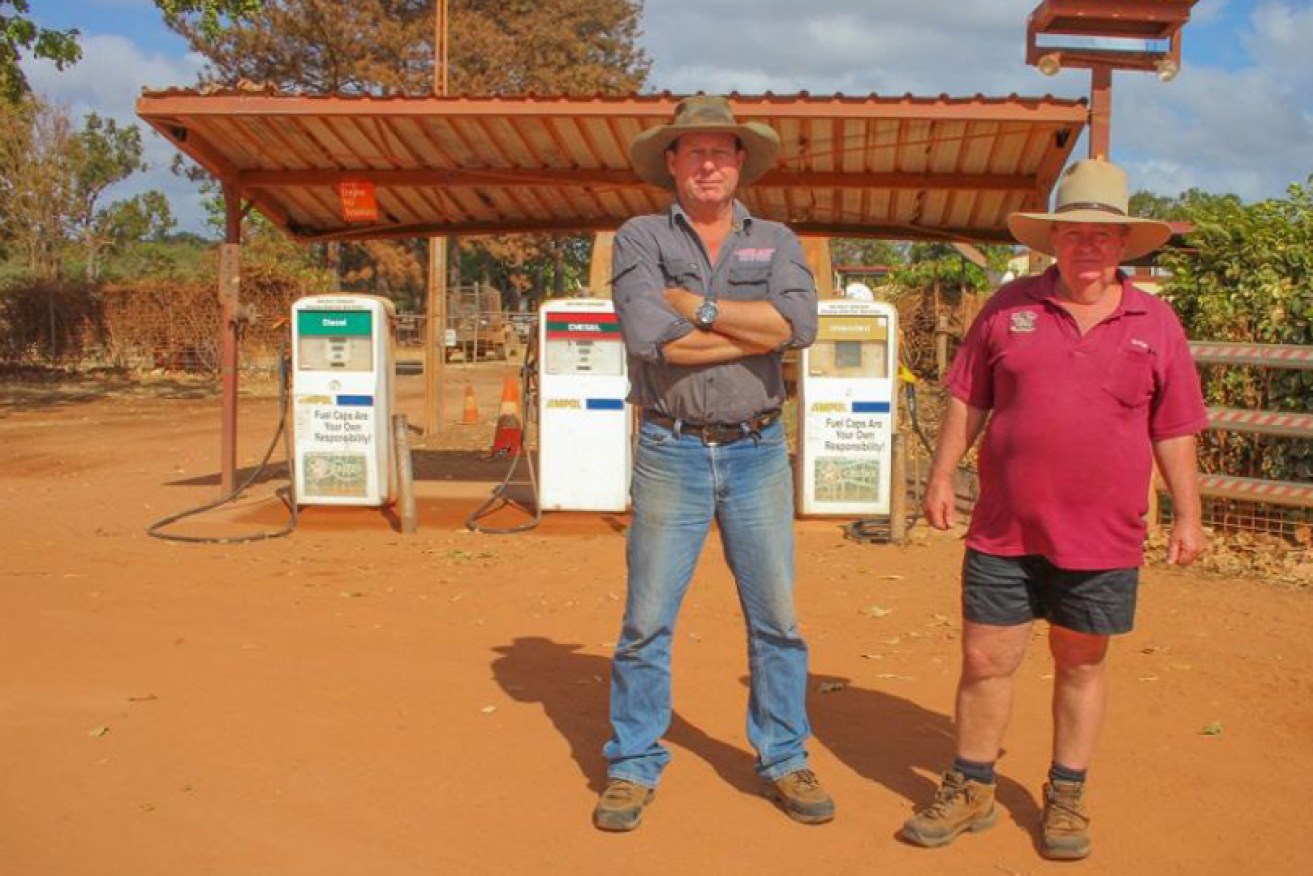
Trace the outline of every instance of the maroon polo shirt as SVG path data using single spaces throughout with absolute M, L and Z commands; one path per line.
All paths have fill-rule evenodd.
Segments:
M 1052 266 L 1045 273 L 1006 284 L 992 297 L 973 324 L 945 380 L 949 392 L 968 405 L 991 412 L 978 458 L 981 494 L 971 518 L 966 545 L 981 552 L 1001 556 L 1042 555 L 1061 569 L 1094 570 L 1137 567 L 1142 563 L 1153 442 L 1196 433 L 1209 423 L 1196 370 L 1181 323 L 1168 305 L 1132 285 L 1123 275 L 1123 298 L 1117 310 L 1082 337 L 1074 319 L 1056 300 L 1057 268 Z

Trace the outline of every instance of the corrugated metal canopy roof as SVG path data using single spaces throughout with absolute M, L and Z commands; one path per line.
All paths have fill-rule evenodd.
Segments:
M 142 93 L 137 113 L 185 154 L 241 193 L 276 224 L 303 241 L 438 235 L 612 229 L 633 215 L 664 209 L 671 195 L 641 182 L 629 166 L 627 145 L 641 130 L 669 122 L 679 98 L 670 94 L 596 98 L 292 96 L 261 92 L 172 90 Z M 756 215 L 785 222 L 802 234 L 1007 242 L 1006 217 L 1012 210 L 1041 210 L 1087 119 L 1086 101 L 1051 98 L 779 96 L 730 96 L 736 118 L 770 124 L 783 140 L 779 165 L 739 195 Z M 376 184 L 378 221 L 348 223 L 342 219 L 337 184 L 363 180 Z

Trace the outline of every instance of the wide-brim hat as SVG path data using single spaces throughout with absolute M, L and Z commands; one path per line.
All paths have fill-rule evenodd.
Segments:
M 636 137 L 630 146 L 631 163 L 640 178 L 649 183 L 673 191 L 675 181 L 668 170 L 665 155 L 667 148 L 679 137 L 686 134 L 729 134 L 738 138 L 747 154 L 739 178 L 739 185 L 747 185 L 756 180 L 774 165 L 781 145 L 778 135 L 770 126 L 758 122 L 736 123 L 728 101 L 724 96 L 700 94 L 684 98 L 677 104 L 673 123 L 644 131 Z
M 1126 226 L 1128 235 L 1124 260 L 1129 261 L 1159 249 L 1172 236 L 1170 226 L 1165 222 L 1134 217 L 1129 214 L 1129 195 L 1125 171 L 1113 163 L 1097 158 L 1078 161 L 1069 167 L 1060 178 L 1055 194 L 1053 211 L 1049 213 L 1012 213 L 1008 218 L 1008 227 L 1015 239 L 1027 247 L 1053 256 L 1052 233 L 1054 223 L 1093 223 Z

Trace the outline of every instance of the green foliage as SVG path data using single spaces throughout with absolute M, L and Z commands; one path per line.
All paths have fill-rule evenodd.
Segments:
M 955 290 L 962 293 L 987 293 L 995 287 L 1011 256 L 1011 248 L 1003 246 L 986 246 L 977 248 L 985 255 L 987 265 L 981 268 L 960 251 L 947 243 L 917 242 L 907 249 L 906 263 L 893 272 L 894 281 L 905 288 L 924 291 L 936 287 Z
M 52 60 L 60 71 L 80 60 L 82 53 L 77 41 L 80 33 L 77 29 L 59 30 L 39 27 L 30 19 L 30 0 L 0 0 L 0 104 L 16 104 L 31 91 L 19 64 L 28 52 L 32 57 Z M 225 24 L 256 14 L 264 7 L 265 0 L 156 0 L 156 6 L 164 13 L 166 21 L 175 21 L 185 15 L 195 16 L 199 31 L 213 37 L 221 32 Z
M 194 13 L 166 19 L 208 61 L 203 80 L 232 87 L 243 80 L 313 93 L 428 94 L 435 88 L 434 0 L 266 0 L 262 14 L 207 35 Z M 582 95 L 637 93 L 651 65 L 638 43 L 641 3 L 636 0 L 541 0 L 491 3 L 486 0 L 450 0 L 446 68 L 450 93 L 486 95 L 565 94 Z M 578 288 L 586 275 L 587 237 L 537 234 L 463 239 L 451 269 L 465 282 L 477 280 L 498 286 L 512 306 L 520 294 L 548 295 L 561 288 Z M 371 288 L 406 304 L 423 300 L 422 269 L 410 244 L 381 242 L 364 245 L 345 244 L 323 253 L 339 271 L 343 288 Z M 253 237 L 263 233 L 253 212 L 245 233 Z M 211 215 L 222 229 L 222 208 Z
M 52 60 L 60 70 L 81 59 L 81 51 L 77 41 L 79 33 L 76 29 L 62 31 L 39 27 L 29 18 L 30 6 L 28 0 L 0 0 L 0 106 L 17 104 L 31 91 L 19 65 L 26 51 L 33 57 Z
M 1313 179 L 1291 186 L 1285 199 L 1271 199 L 1248 205 L 1233 196 L 1192 197 L 1183 214 L 1195 226 L 1188 239 L 1193 251 L 1167 253 L 1159 260 L 1171 273 L 1163 295 L 1177 309 L 1191 338 L 1201 340 L 1313 346 Z M 1211 405 L 1279 411 L 1313 411 L 1313 373 L 1295 370 L 1209 367 L 1204 372 L 1205 393 Z M 1233 474 L 1288 480 L 1313 480 L 1313 444 L 1288 440 L 1278 447 L 1253 436 L 1224 434 L 1210 450 L 1221 469 Z
M 1227 205 L 1240 206 L 1241 202 L 1237 196 L 1230 194 L 1214 194 L 1193 187 L 1177 196 L 1156 195 L 1147 191 L 1139 191 L 1131 196 L 1129 206 L 1131 214 L 1138 217 L 1155 219 L 1172 222 L 1189 221 L 1194 214 L 1213 208 L 1223 208 Z
M 837 238 L 831 240 L 831 259 L 836 268 L 841 265 L 850 266 L 891 266 L 901 265 L 904 261 L 904 254 L 897 245 L 887 240 L 871 239 Z
M 143 237 L 159 237 L 174 223 L 165 196 L 153 190 L 122 201 L 104 203 L 107 190 L 144 168 L 140 130 L 89 113 L 80 130 L 73 129 L 67 110 L 47 106 L 29 96 L 0 114 L 0 238 L 9 254 L 25 257 L 29 277 L 50 279 L 68 275 L 70 266 L 76 263 L 90 281 L 99 277 L 103 255 L 120 251 Z
M 204 34 L 211 38 L 217 37 L 224 27 L 226 18 L 229 22 L 254 16 L 264 8 L 266 0 L 155 0 L 157 6 L 164 14 L 166 22 L 175 22 L 185 15 L 194 15 L 197 19 L 197 28 Z

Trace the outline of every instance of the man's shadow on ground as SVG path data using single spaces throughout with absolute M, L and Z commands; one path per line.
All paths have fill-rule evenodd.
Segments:
M 949 717 L 887 692 L 858 687 L 838 676 L 814 675 L 810 677 L 808 709 L 815 738 L 857 774 L 894 792 L 911 804 L 922 804 L 933 798 L 940 773 L 950 764 L 954 751 L 953 727 Z M 522 637 L 494 649 L 500 656 L 491 663 L 494 677 L 506 693 L 519 702 L 541 704 L 548 718 L 569 744 L 572 756 L 593 792 L 601 791 L 606 779 L 602 748 L 610 734 L 608 710 L 610 658 L 580 653 L 581 645 L 560 643 L 541 637 Z M 762 786 L 754 772 L 754 753 L 713 738 L 683 718 L 675 709 L 665 740 L 705 760 L 729 785 L 746 794 L 759 795 Z M 1000 775 L 997 795 L 1000 806 L 1035 836 L 1040 813 L 1035 799 L 1025 787 Z
M 493 648 L 500 656 L 492 662 L 493 677 L 515 701 L 541 704 L 547 716 L 570 745 L 572 755 L 592 791 L 600 793 L 607 779 L 602 749 L 610 733 L 608 701 L 609 697 L 610 658 L 580 653 L 581 645 L 558 643 L 542 637 L 520 637 L 509 645 Z M 676 709 L 664 740 L 703 759 L 731 786 L 750 795 L 760 792 L 750 753 L 713 738 L 681 717 Z
M 951 765 L 955 750 L 955 733 L 951 718 L 888 692 L 853 686 L 850 679 L 837 676 L 811 675 L 808 706 L 814 736 L 853 771 L 906 799 L 909 817 L 913 807 L 932 801 L 943 772 Z M 1001 773 L 997 778 L 996 798 L 1000 807 L 1038 843 L 1039 809 L 1035 798 L 1027 788 Z

